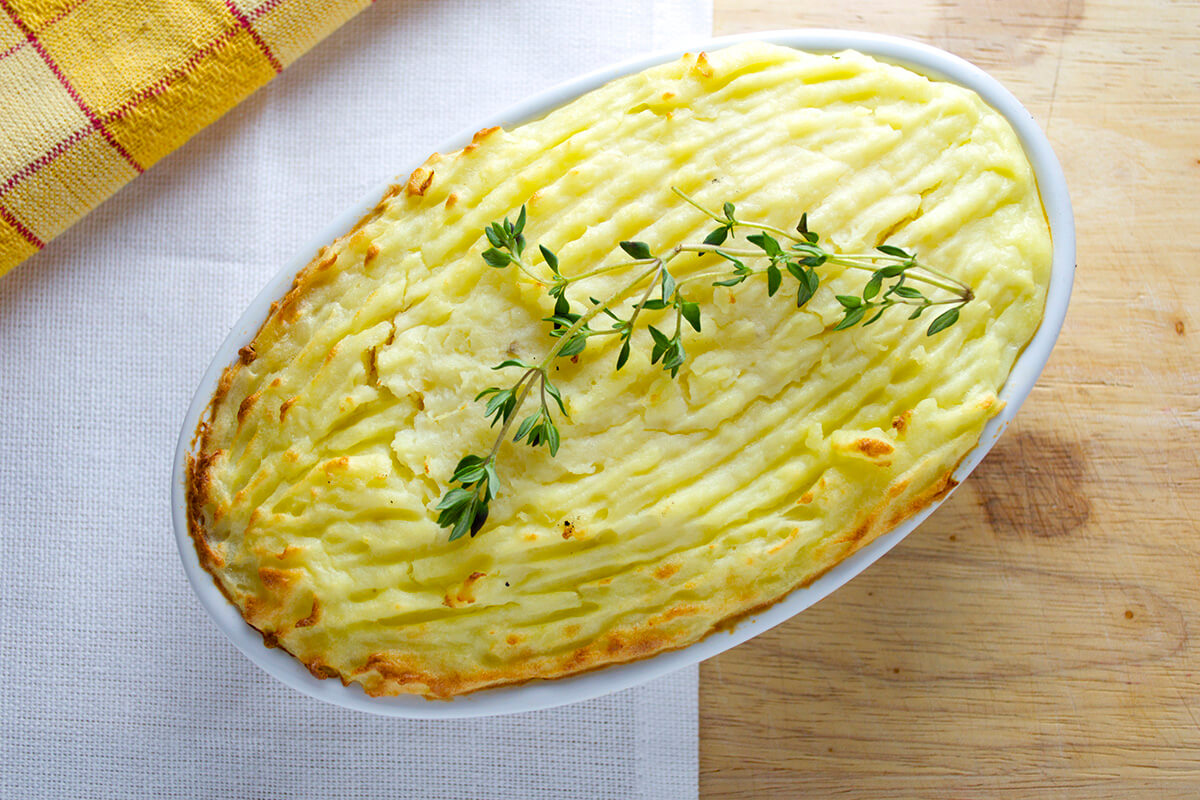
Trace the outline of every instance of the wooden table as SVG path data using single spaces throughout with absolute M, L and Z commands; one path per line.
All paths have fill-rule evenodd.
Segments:
M 847 587 L 788 623 L 703 665 L 701 676 L 701 796 L 705 798 L 1061 798 L 1200 798 L 1200 636 L 1200 496 L 1200 317 L 1190 305 L 1200 294 L 1200 2 L 1085 0 L 860 0 L 847 4 L 806 0 L 715 0 L 717 34 L 779 28 L 831 27 L 895 33 L 931 43 L 971 60 L 1007 84 L 1047 131 L 1068 176 L 1078 225 L 1078 269 L 1070 313 L 1050 363 L 1012 428 L 954 497 L 906 541 Z

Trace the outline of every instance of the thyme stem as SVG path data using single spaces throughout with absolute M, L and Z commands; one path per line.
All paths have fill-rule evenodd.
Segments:
M 831 264 L 871 274 L 859 295 L 835 295 L 844 315 L 833 331 L 874 324 L 891 307 L 901 305 L 916 307 L 908 319 L 917 319 L 928 307 L 950 306 L 929 324 L 926 335 L 933 336 L 958 321 L 960 309 L 975 296 L 970 286 L 917 260 L 915 255 L 892 245 L 880 245 L 877 253 L 833 253 L 818 245 L 819 236 L 807 229 L 807 214 L 802 215 L 794 233 L 768 224 L 737 219 L 734 204 L 725 202 L 720 215 L 674 186 L 671 191 L 720 225 L 700 243 L 682 243 L 657 256 L 644 242 L 620 242 L 620 247 L 631 259 L 567 276 L 560 273 L 557 255 L 544 246 L 539 247 L 551 276 L 543 279 L 523 257 L 526 210 L 523 205 L 515 223 L 506 218 L 484 230 L 492 247 L 481 255 L 491 267 L 502 268 L 515 264 L 522 274 L 547 289 L 555 302 L 551 334 L 556 341 L 537 365 L 513 358 L 494 368 L 522 367 L 522 375 L 507 389 L 488 387 L 475 400 L 488 399 L 485 415 L 502 424 L 486 456 L 469 455 L 460 460 L 450 481 L 461 485 L 448 490 L 436 507 L 439 525 L 451 528 L 450 540 L 478 532 L 487 519 L 488 507 L 499 483 L 495 467 L 500 449 L 537 384 L 540 408 L 522 420 L 512 441 L 526 439 L 531 446 L 547 445 L 553 458 L 559 446 L 559 431 L 552 418 L 549 396 L 566 416 L 566 408 L 558 390 L 550 380 L 550 367 L 556 358 L 580 354 L 592 336 L 618 336 L 621 343 L 615 369 L 621 369 L 629 357 L 633 335 L 642 311 L 674 309 L 675 325 L 671 336 L 647 324 L 653 345 L 649 360 L 675 376 L 687 357 L 683 344 L 684 320 L 697 332 L 701 330 L 701 310 L 684 292 L 689 285 L 718 278 L 712 285 L 730 287 L 764 274 L 769 297 L 781 288 L 785 272 L 796 280 L 796 307 L 805 307 L 821 286 L 817 268 Z M 566 289 L 592 277 L 647 266 L 602 301 L 589 297 L 590 305 L 575 313 Z M 704 271 L 676 280 L 667 266 L 682 253 L 717 256 L 732 264 L 732 271 Z M 620 318 L 616 306 L 641 287 L 641 292 L 627 319 Z M 750 247 L 723 246 L 741 227 L 759 231 L 744 238 Z M 940 299 L 928 297 L 909 283 L 919 283 L 950 294 Z M 603 313 L 614 321 L 610 330 L 594 330 L 588 325 Z M 765 268 L 749 268 L 741 259 L 767 259 Z M 655 287 L 661 287 L 661 298 L 653 298 Z

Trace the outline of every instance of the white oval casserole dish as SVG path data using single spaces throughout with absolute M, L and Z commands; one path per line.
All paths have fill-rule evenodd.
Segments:
M 238 358 L 238 350 L 252 339 L 272 302 L 287 292 L 293 278 L 319 248 L 338 237 L 375 206 L 387 186 L 386 182 L 321 232 L 288 262 L 247 308 L 214 357 L 188 409 L 175 456 L 171 489 L 172 515 L 178 547 L 186 573 L 201 602 L 221 630 L 251 660 L 282 682 L 308 695 L 344 707 L 395 717 L 447 719 L 529 711 L 580 701 L 636 686 L 720 653 L 796 615 L 840 587 L 897 544 L 946 500 L 936 501 L 834 567 L 807 587 L 796 589 L 769 608 L 745 618 L 727 632 L 716 633 L 683 649 L 661 653 L 646 660 L 613 666 L 570 677 L 486 690 L 437 702 L 414 696 L 370 697 L 357 686 L 317 678 L 285 650 L 265 648 L 261 634 L 247 624 L 202 567 L 188 529 L 185 490 L 185 464 L 197 426 L 212 397 L 223 369 Z M 1034 171 L 1052 235 L 1052 268 L 1043 319 L 1033 338 L 1015 364 L 1000 394 L 1003 410 L 988 423 L 978 444 L 964 458 L 952 476 L 961 483 L 982 459 L 1012 419 L 1042 371 L 1064 321 L 1074 277 L 1075 239 L 1073 216 L 1063 172 L 1045 136 L 1018 100 L 993 78 L 966 61 L 929 45 L 886 35 L 825 30 L 767 32 L 709 39 L 684 49 L 655 53 L 588 74 L 540 93 L 507 110 L 480 121 L 435 150 L 447 153 L 468 143 L 476 130 L 492 126 L 510 127 L 532 120 L 614 79 L 701 50 L 712 50 L 751 39 L 819 53 L 852 49 L 936 79 L 949 81 L 973 90 L 1007 119 L 1017 134 Z M 424 152 L 401 175 L 423 163 Z

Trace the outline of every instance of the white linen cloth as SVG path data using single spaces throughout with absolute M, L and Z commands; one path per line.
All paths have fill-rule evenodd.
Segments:
M 655 49 L 688 45 L 710 34 L 711 8 L 707 0 L 611 0 L 602 4 L 525 0 L 503 3 L 408 0 L 369 8 L 248 100 L 122 191 L 0 282 L 0 781 L 2 798 L 623 798 L 689 798 L 697 795 L 697 674 L 695 667 L 638 689 L 564 708 L 481 720 L 418 722 L 377 717 L 322 704 L 280 685 L 237 652 L 202 611 L 179 565 L 169 515 L 170 470 L 176 438 L 192 393 L 221 340 L 260 287 L 318 230 L 374 187 L 476 120 L 568 77 Z

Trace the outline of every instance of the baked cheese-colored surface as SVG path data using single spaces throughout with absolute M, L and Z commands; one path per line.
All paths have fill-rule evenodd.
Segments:
M 997 393 L 1040 320 L 1050 268 L 1051 239 L 1031 169 L 1009 125 L 972 93 L 851 52 L 826 57 L 754 43 L 685 58 L 616 81 L 516 130 L 489 129 L 458 153 L 433 156 L 353 230 L 317 255 L 223 377 L 188 467 L 189 524 L 203 563 L 249 623 L 321 676 L 359 683 L 370 694 L 418 693 L 436 698 L 536 678 L 558 677 L 683 646 L 806 583 L 953 486 L 950 474 L 998 409 Z M 828 248 L 855 254 L 885 243 L 916 249 L 921 260 L 972 285 L 976 296 L 955 326 L 931 338 L 899 308 L 871 327 L 832 331 L 842 314 L 834 294 L 859 294 L 866 274 L 826 265 L 818 295 L 799 311 L 788 288 L 769 300 L 760 277 L 728 289 L 693 283 L 704 326 L 684 338 L 689 358 L 676 379 L 649 362 L 650 337 L 640 325 L 629 364 L 615 373 L 616 337 L 594 337 L 577 360 L 561 360 L 552 375 L 568 406 L 559 454 L 509 443 L 501 447 L 499 495 L 479 536 L 449 542 L 434 510 L 460 457 L 487 451 L 495 434 L 474 395 L 519 375 L 490 368 L 508 357 L 538 362 L 550 346 L 546 287 L 484 263 L 484 226 L 528 206 L 526 237 L 555 250 L 566 275 L 621 261 L 620 240 L 643 240 L 657 252 L 702 239 L 715 224 L 670 192 L 675 185 L 712 209 L 735 202 L 739 217 L 791 229 L 803 211 Z M 676 278 L 728 266 L 715 257 L 682 255 L 670 264 Z M 591 279 L 572 299 L 609 296 L 626 276 L 614 272 Z M 670 310 L 641 317 L 671 327 Z

